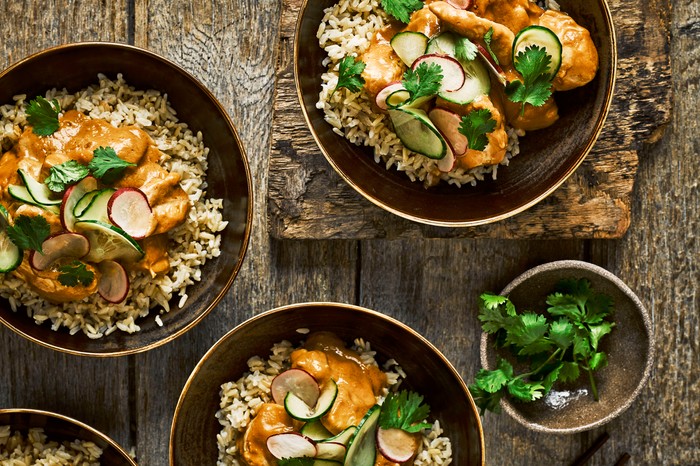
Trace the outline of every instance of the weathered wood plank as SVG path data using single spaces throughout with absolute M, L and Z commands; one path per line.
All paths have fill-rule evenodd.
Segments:
M 657 140 L 670 116 L 670 65 L 668 55 L 667 21 L 664 15 L 669 3 L 662 1 L 641 5 L 629 0 L 611 2 L 618 37 L 619 53 L 618 78 L 614 103 L 602 134 L 595 148 L 575 175 L 545 201 L 527 211 L 505 221 L 486 226 L 456 229 L 429 227 L 405 220 L 382 210 L 360 196 L 336 174 L 322 155 L 305 125 L 294 87 L 292 53 L 294 14 L 299 8 L 300 0 L 286 0 L 281 26 L 280 56 L 275 107 L 268 193 L 269 225 L 271 235 L 281 238 L 353 238 L 360 239 L 406 237 L 579 238 L 618 238 L 624 234 L 630 222 L 630 195 L 637 166 L 636 150 L 645 142 Z
M 102 431 L 128 449 L 132 446 L 129 409 L 129 367 L 127 358 L 113 359 L 86 358 L 68 355 L 44 348 L 15 334 L 4 326 L 0 326 L 0 364 L 3 374 L 0 384 L 0 406 L 7 408 L 28 408 L 45 409 L 76 418 Z M 88 40 L 127 41 L 128 19 L 126 1 L 104 2 L 90 0 L 78 2 L 56 0 L 39 2 L 27 1 L 0 0 L 4 33 L 0 45 L 0 69 L 43 49 L 65 43 Z

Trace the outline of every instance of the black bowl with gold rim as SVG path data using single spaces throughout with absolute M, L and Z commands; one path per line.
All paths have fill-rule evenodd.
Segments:
M 294 69 L 296 86 L 303 113 L 313 136 L 325 157 L 342 178 L 369 201 L 386 210 L 407 219 L 425 224 L 450 227 L 474 226 L 502 220 L 530 208 L 557 189 L 578 167 L 592 148 L 601 131 L 611 103 L 616 72 L 616 48 L 614 26 L 606 0 L 583 2 L 560 0 L 561 8 L 589 30 L 598 51 L 600 68 L 594 80 L 585 86 L 571 91 L 555 93 L 555 98 L 559 107 L 559 120 L 548 129 L 533 132 L 520 139 L 520 152 L 507 167 L 499 166 L 497 180 L 486 179 L 473 186 L 458 188 L 445 183 L 426 189 L 421 182 L 412 182 L 404 173 L 385 168 L 384 163 L 375 163 L 372 149 L 355 145 L 332 131 L 332 126 L 325 121 L 323 111 L 316 108 L 322 83 L 321 76 L 326 70 L 322 63 L 327 54 L 320 48 L 316 34 L 325 9 L 335 4 L 336 0 L 306 0 L 299 14 L 294 41 Z
M 296 346 L 305 338 L 306 333 L 299 333 L 297 329 L 305 329 L 310 332 L 331 331 L 350 345 L 358 337 L 370 343 L 380 365 L 392 357 L 397 361 L 407 375 L 401 386 L 417 392 L 424 396 L 431 409 L 430 418 L 439 420 L 445 436 L 450 438 L 452 449 L 452 464 L 483 466 L 485 460 L 483 431 L 477 410 L 466 385 L 456 370 L 440 351 L 421 335 L 401 322 L 377 312 L 348 304 L 332 303 L 302 303 L 277 308 L 254 317 L 236 327 L 215 343 L 199 362 L 185 384 L 175 411 L 170 438 L 170 464 L 174 466 L 198 464 L 215 464 L 217 460 L 217 434 L 223 429 L 216 417 L 219 408 L 221 384 L 239 379 L 248 368 L 247 362 L 254 354 L 266 359 L 273 344 L 286 339 Z
M 28 409 L 0 409 L 0 426 L 9 426 L 11 436 L 17 432 L 26 440 L 29 429 L 41 428 L 46 436 L 46 442 L 70 443 L 76 440 L 93 443 L 102 450 L 99 460 L 102 466 L 133 466 L 137 464 L 123 448 L 112 439 L 99 431 L 81 422 L 66 416 L 42 410 Z
M 114 80 L 120 72 L 128 84 L 138 89 L 154 89 L 166 94 L 180 121 L 187 123 L 194 133 L 201 131 L 205 145 L 209 148 L 206 197 L 223 199 L 222 219 L 229 223 L 221 233 L 221 255 L 208 261 L 202 268 L 202 281 L 189 286 L 187 292 L 189 297 L 181 309 L 177 294 L 170 303 L 171 312 L 161 315 L 162 326 L 155 321 L 153 313 L 136 321 L 141 330 L 131 334 L 117 331 L 98 339 L 90 339 L 81 332 L 71 335 L 66 330 L 52 331 L 49 322 L 39 326 L 20 308 L 14 312 L 6 299 L 0 299 L 0 321 L 19 334 L 44 346 L 68 353 L 91 356 L 116 356 L 145 351 L 173 340 L 201 321 L 221 300 L 231 285 L 241 266 L 249 241 L 253 209 L 252 184 L 246 155 L 235 128 L 224 108 L 204 85 L 178 65 L 149 51 L 124 44 L 95 42 L 62 45 L 42 51 L 19 61 L 0 73 L 0 104 L 11 103 L 14 95 L 24 94 L 31 98 L 53 88 L 74 92 L 98 82 L 98 72 Z

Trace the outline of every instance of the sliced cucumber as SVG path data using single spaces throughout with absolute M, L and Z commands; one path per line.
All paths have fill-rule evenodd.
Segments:
M 417 58 L 426 53 L 426 49 L 429 41 L 428 37 L 419 32 L 407 31 L 400 32 L 393 36 L 390 42 L 391 46 L 399 57 L 409 68 Z
M 79 217 L 83 214 L 90 204 L 94 198 L 101 190 L 95 190 L 86 193 L 81 197 L 75 205 L 73 210 L 73 214 L 75 217 Z
M 463 86 L 459 89 L 455 91 L 447 91 L 439 93 L 440 97 L 448 101 L 461 105 L 465 105 L 470 103 L 479 96 L 489 94 L 491 86 L 489 72 L 479 59 L 468 61 L 460 61 L 465 73 L 465 81 Z
M 547 54 L 551 56 L 550 72 L 551 80 L 555 77 L 559 70 L 561 65 L 562 55 L 562 45 L 557 35 L 553 31 L 543 26 L 535 25 L 524 28 L 517 34 L 513 43 L 512 52 L 512 60 L 514 64 L 517 54 L 523 51 L 528 47 L 534 45 L 544 48 Z
M 17 169 L 18 173 L 32 198 L 40 205 L 60 205 L 62 201 L 62 198 L 57 199 L 53 197 L 52 191 L 44 184 L 37 181 L 30 175 L 21 169 Z
M 439 34 L 430 39 L 426 48 L 426 54 L 446 54 L 454 57 L 455 53 L 456 43 L 458 36 L 451 32 L 447 31 Z
M 376 461 L 377 452 L 376 443 L 376 432 L 380 411 L 380 406 L 376 405 L 369 409 L 365 416 L 360 423 L 357 431 L 355 435 L 350 441 L 344 461 L 344 466 L 374 466 Z
M 64 228 L 70 231 L 74 231 L 74 226 L 76 219 L 75 211 L 79 209 L 75 208 L 84 198 L 89 197 L 86 193 L 96 193 L 97 183 L 96 179 L 91 176 L 87 176 L 75 184 L 67 188 L 64 194 L 64 200 L 61 206 L 61 220 Z M 81 213 L 84 209 L 80 209 Z
M 84 258 L 85 261 L 98 263 L 105 260 L 115 260 L 138 261 L 143 257 L 144 251 L 135 240 L 122 230 L 117 227 L 101 222 L 93 220 L 78 220 L 75 224 L 76 231 L 82 232 L 88 239 L 90 243 L 90 251 Z
M 308 437 L 315 441 L 322 441 L 328 439 L 334 435 L 319 421 L 317 420 L 304 424 L 300 430 L 300 433 L 307 437 Z
M 336 382 L 331 379 L 322 389 L 316 403 L 315 407 L 311 408 L 299 397 L 290 391 L 286 396 L 284 402 L 285 409 L 290 416 L 295 419 L 308 422 L 317 420 L 328 412 L 331 408 L 338 394 L 338 388 Z
M 110 188 L 106 188 L 101 190 L 93 197 L 88 206 L 82 213 L 81 215 L 76 217 L 78 221 L 87 220 L 92 220 L 106 223 L 110 223 L 108 212 L 108 204 L 110 199 L 116 190 Z
M 57 205 L 47 205 L 38 203 L 31 195 L 26 187 L 22 186 L 12 185 L 8 185 L 8 192 L 12 198 L 23 202 L 27 204 L 34 205 L 42 208 L 48 211 L 58 215 L 60 214 L 60 207 Z
M 447 147 L 446 142 L 430 120 L 425 112 L 419 109 L 403 107 L 389 110 L 389 114 L 392 120 L 396 134 L 407 149 L 431 158 L 436 159 L 441 159 L 446 155 Z
M 317 451 L 316 456 L 317 459 L 322 459 L 340 462 L 344 459 L 347 449 L 347 448 L 344 444 L 333 442 L 323 442 L 316 444 Z
M 332 442 L 341 443 L 347 446 L 351 438 L 356 434 L 357 430 L 357 426 L 350 426 L 345 429 L 336 435 L 331 437 L 326 438 L 319 443 Z
M 8 211 L 0 204 L 0 273 L 6 273 L 16 269 L 21 264 L 23 257 L 23 251 L 12 242 L 7 233 L 7 228 L 10 224 L 10 219 Z

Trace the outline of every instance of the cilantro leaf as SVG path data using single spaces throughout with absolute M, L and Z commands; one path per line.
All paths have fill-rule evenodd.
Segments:
M 279 466 L 313 466 L 316 459 L 309 457 L 297 457 L 295 458 L 283 458 L 277 461 Z
M 595 294 L 587 299 L 585 303 L 586 313 L 584 321 L 589 324 L 597 324 L 601 322 L 611 313 L 613 305 L 613 301 L 611 297 L 603 294 Z
M 496 413 L 501 413 L 500 401 L 504 394 L 502 390 L 495 393 L 489 393 L 477 386 L 476 384 L 473 384 L 468 387 L 476 406 L 479 408 L 481 416 L 485 415 L 485 411 L 490 411 Z
M 535 354 L 551 348 L 551 343 L 543 338 L 549 327 L 545 316 L 529 312 L 512 319 L 512 324 L 507 332 L 506 343 L 521 347 L 519 354 L 523 355 L 530 354 Z M 537 345 L 537 349 L 533 350 L 528 348 L 532 345 Z M 539 349 L 542 344 L 546 345 L 543 349 Z
M 491 47 L 492 38 L 494 33 L 494 31 L 493 27 L 491 27 L 484 36 L 483 40 L 484 40 L 486 50 L 488 52 L 495 63 L 500 66 L 499 60 L 493 51 Z
M 601 323 L 601 324 L 589 327 L 590 335 L 590 340 L 591 346 L 593 350 L 597 350 L 600 339 L 605 335 L 610 333 L 615 323 L 605 322 Z
M 513 369 L 509 362 L 504 359 L 500 359 L 498 368 L 490 371 L 485 369 L 481 369 L 476 376 L 475 383 L 479 388 L 489 393 L 496 393 L 502 388 L 507 385 L 508 381 L 513 377 Z
M 574 296 L 567 294 L 563 294 L 558 292 L 548 296 L 546 302 L 551 306 L 546 309 L 551 315 L 558 316 L 564 316 L 568 318 L 573 322 L 579 322 L 583 317 L 583 313 L 579 304 L 580 301 Z
M 11 241 L 19 248 L 23 250 L 32 249 L 43 253 L 42 246 L 43 242 L 47 239 L 50 234 L 50 227 L 48 221 L 42 216 L 33 216 L 21 215 L 14 220 L 14 225 L 8 225 L 6 231 Z
M 462 134 L 467 137 L 469 149 L 480 151 L 484 150 L 488 144 L 487 134 L 494 131 L 496 126 L 496 122 L 492 117 L 491 111 L 487 109 L 481 109 L 477 110 L 473 110 L 467 115 L 462 117 L 458 131 Z
M 339 88 L 346 88 L 352 92 L 359 92 L 362 88 L 365 82 L 364 78 L 360 75 L 365 70 L 366 64 L 360 60 L 356 61 L 353 56 L 347 56 L 339 63 L 339 75 L 337 84 L 331 95 L 332 96 Z
M 386 429 L 393 428 L 398 428 L 410 433 L 415 433 L 424 428 L 430 428 L 432 425 L 423 421 L 429 416 L 430 408 L 427 404 L 423 404 L 423 397 L 414 392 L 403 390 L 397 393 L 390 393 L 386 398 L 382 405 L 378 422 L 381 427 Z
M 113 183 L 122 175 L 124 170 L 130 166 L 136 166 L 136 164 L 125 161 L 118 157 L 114 149 L 109 147 L 98 147 L 93 153 L 93 159 L 89 162 L 88 167 L 95 177 L 100 179 L 106 183 Z
M 570 321 L 566 318 L 562 318 L 551 323 L 549 333 L 549 339 L 558 347 L 564 350 L 571 346 L 573 344 L 574 328 Z
M 458 60 L 467 61 L 471 61 L 475 59 L 478 53 L 478 50 L 475 44 L 471 42 L 468 38 L 462 37 L 458 37 L 455 44 L 455 56 Z
M 408 24 L 412 13 L 422 8 L 423 8 L 423 0 L 381 0 L 381 6 L 387 13 L 403 23 Z
M 563 382 L 568 382 L 576 380 L 580 376 L 579 364 L 572 362 L 564 361 L 559 372 L 559 379 Z
M 403 84 L 405 89 L 410 93 L 411 97 L 405 105 L 409 105 L 413 102 L 422 97 L 435 95 L 439 90 L 443 78 L 442 67 L 435 63 L 431 63 L 421 62 L 415 70 L 408 68 L 403 76 Z
M 59 273 L 58 280 L 64 286 L 74 287 L 79 285 L 86 286 L 90 285 L 94 279 L 94 274 L 92 271 L 88 270 L 86 264 L 77 260 L 75 260 L 70 263 L 62 266 L 58 268 Z
M 544 386 L 537 382 L 527 382 L 520 378 L 516 378 L 509 383 L 507 387 L 509 393 L 519 400 L 524 401 L 534 401 L 541 398 L 543 396 Z
M 551 369 L 546 375 L 541 382 L 544 388 L 544 394 L 549 393 L 553 385 L 559 377 L 564 364 L 560 362 Z
M 604 367 L 607 365 L 607 355 L 603 352 L 599 352 L 593 354 L 588 361 L 588 365 L 590 369 L 594 371 Z
M 89 174 L 89 169 L 83 165 L 74 160 L 69 160 L 69 161 L 50 167 L 49 174 L 44 181 L 51 191 L 60 192 L 66 189 L 66 187 L 81 180 Z
M 524 114 L 525 104 L 528 103 L 536 107 L 542 106 L 552 96 L 552 85 L 551 81 L 552 77 L 549 71 L 552 59 L 551 55 L 547 54 L 546 49 L 533 44 L 527 47 L 516 55 L 514 63 L 514 67 L 523 76 L 523 81 L 515 80 L 509 83 L 506 87 L 505 93 L 511 101 L 522 103 L 521 114 Z
M 32 127 L 32 131 L 39 136 L 48 136 L 57 131 L 60 125 L 58 117 L 61 111 L 59 102 L 55 99 L 50 102 L 41 96 L 37 96 L 35 99 L 31 100 L 26 109 L 27 116 L 27 120 Z

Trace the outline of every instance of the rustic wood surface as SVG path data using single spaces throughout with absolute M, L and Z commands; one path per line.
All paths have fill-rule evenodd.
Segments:
M 626 281 L 648 307 L 654 318 L 658 354 L 650 382 L 632 407 L 609 425 L 583 434 L 555 436 L 528 431 L 506 416 L 487 416 L 484 422 L 488 465 L 568 465 L 604 431 L 612 437 L 588 465 L 612 465 L 627 451 L 633 464 L 700 465 L 700 300 L 697 288 L 700 281 L 700 191 L 696 174 L 700 172 L 700 129 L 696 115 L 700 100 L 700 7 L 696 0 L 676 0 L 660 19 L 669 26 L 674 111 L 671 126 L 658 143 L 639 147 L 639 168 L 631 198 L 631 215 L 628 233 L 618 240 L 565 239 L 513 241 L 499 238 L 302 241 L 278 240 L 267 235 L 268 154 L 271 142 L 276 63 L 275 50 L 280 40 L 279 19 L 292 17 L 277 0 L 238 0 L 199 2 L 138 0 L 134 2 L 0 0 L 4 30 L 0 68 L 44 47 L 77 40 L 114 40 L 144 46 L 177 62 L 207 84 L 231 115 L 247 148 L 254 180 L 256 204 L 253 233 L 246 260 L 238 277 L 222 304 L 188 334 L 165 346 L 141 355 L 101 360 L 64 355 L 29 342 L 5 328 L 0 328 L 0 407 L 27 407 L 51 410 L 77 418 L 105 432 L 127 448 L 133 447 L 141 466 L 166 465 L 170 422 L 181 388 L 197 361 L 217 339 L 242 320 L 278 305 L 304 301 L 332 300 L 360 304 L 399 318 L 422 333 L 444 352 L 468 381 L 477 370 L 479 326 L 475 316 L 475 300 L 481 290 L 497 290 L 531 266 L 557 259 L 584 259 L 606 267 Z
M 302 0 L 284 0 L 281 28 L 280 55 L 269 168 L 268 208 L 270 233 L 275 237 L 293 239 L 322 239 L 335 238 L 358 239 L 410 237 L 441 238 L 456 237 L 527 238 L 620 238 L 629 227 L 631 195 L 638 164 L 637 150 L 646 142 L 658 139 L 670 117 L 670 98 L 671 94 L 667 20 L 664 16 L 669 7 L 669 1 L 638 2 L 634 0 L 609 1 L 618 37 L 618 75 L 615 96 L 605 127 L 593 150 L 572 177 L 546 199 L 524 213 L 495 224 L 469 228 L 445 228 L 422 225 L 390 214 L 369 202 L 342 180 L 323 156 L 306 125 L 295 89 L 293 71 L 293 42 L 295 22 Z

